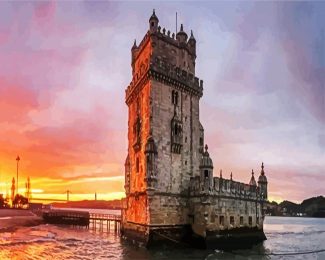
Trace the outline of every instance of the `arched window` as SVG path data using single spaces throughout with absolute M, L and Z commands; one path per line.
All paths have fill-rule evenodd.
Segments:
M 147 176 L 150 176 L 152 171 L 152 164 L 151 159 L 149 154 L 147 154 L 146 157 L 146 168 Z
M 178 103 L 178 92 L 173 90 L 172 93 L 172 104 L 177 105 Z
M 208 170 L 204 170 L 204 177 L 207 178 L 209 177 L 209 173 Z

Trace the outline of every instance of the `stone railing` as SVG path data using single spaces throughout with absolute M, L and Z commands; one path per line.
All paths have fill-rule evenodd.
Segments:
M 238 182 L 228 179 L 217 177 L 213 177 L 212 181 L 211 179 L 206 178 L 202 180 L 199 175 L 191 178 L 190 181 L 189 192 L 190 196 L 205 195 L 231 197 L 241 197 L 244 199 L 256 199 L 261 200 L 262 196 L 259 187 L 255 186 L 252 186 L 248 184 Z
M 163 61 L 163 60 L 156 57 L 152 61 L 151 59 L 150 68 L 156 71 L 164 74 L 169 77 L 177 80 L 180 81 L 185 84 L 197 89 L 203 89 L 203 80 L 199 80 L 194 74 L 187 72 L 187 71 L 169 63 Z

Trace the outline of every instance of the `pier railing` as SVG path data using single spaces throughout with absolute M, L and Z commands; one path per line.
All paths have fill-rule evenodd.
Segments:
M 90 219 L 105 220 L 110 219 L 108 220 L 115 221 L 121 221 L 121 217 L 120 215 L 110 214 L 102 214 L 94 213 L 90 213 Z
M 103 232 L 109 232 L 114 230 L 115 233 L 119 233 L 120 229 L 121 216 L 119 215 L 109 214 L 91 213 L 83 211 L 63 210 L 50 210 L 42 212 L 43 218 L 46 223 L 57 224 L 64 224 L 68 225 L 85 227 L 89 229 L 102 231 Z
M 121 216 L 120 215 L 108 214 L 103 214 L 91 213 L 90 216 L 90 225 L 88 226 L 94 230 L 98 230 L 104 232 L 104 231 L 109 232 L 114 229 L 115 234 L 116 233 L 119 233 L 120 229 Z M 112 226 L 113 223 L 113 228 Z

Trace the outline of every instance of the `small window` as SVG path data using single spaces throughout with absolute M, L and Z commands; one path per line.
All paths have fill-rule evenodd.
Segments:
M 222 227 L 224 224 L 224 216 L 220 216 L 219 219 L 219 223 Z
M 251 227 L 252 223 L 252 218 L 253 217 L 249 216 L 249 224 Z
M 136 161 L 136 172 L 139 172 L 139 158 L 137 158 Z
M 200 146 L 203 146 L 203 139 L 204 138 L 200 137 L 200 141 L 198 142 L 200 142 Z
M 208 178 L 209 177 L 209 173 L 208 170 L 205 170 L 204 173 L 205 178 Z
M 257 217 L 256 222 L 257 225 L 259 225 L 259 217 Z
M 235 224 L 234 220 L 234 216 L 230 216 L 230 224 L 233 225 Z
M 243 216 L 240 216 L 240 225 L 243 225 Z
M 178 92 L 173 90 L 172 93 L 172 104 L 177 105 L 178 103 Z
M 155 26 L 154 25 L 154 22 L 151 22 L 151 27 Z

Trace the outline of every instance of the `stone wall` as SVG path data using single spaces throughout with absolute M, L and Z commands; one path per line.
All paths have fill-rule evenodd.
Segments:
M 188 198 L 179 196 L 179 194 L 176 195 L 168 194 L 157 193 L 153 196 L 149 197 L 150 209 L 149 207 L 150 217 L 150 225 L 157 226 L 165 226 L 184 225 L 189 223 L 188 218 Z
M 153 80 L 151 83 L 152 117 L 152 133 L 158 149 L 158 157 L 157 162 L 158 174 L 157 191 L 175 193 L 187 192 L 190 178 L 191 177 L 199 174 L 199 161 L 200 157 L 199 148 L 199 134 L 200 130 L 199 113 L 199 97 L 189 94 L 178 89 Z M 182 135 L 182 147 L 180 154 L 171 152 L 171 122 L 176 112 L 177 119 L 181 121 L 183 134 Z M 172 102 L 172 91 L 175 90 L 180 94 L 180 99 L 176 107 Z
M 263 229 L 263 205 L 265 201 L 261 195 L 259 188 L 255 186 L 253 186 L 227 179 L 216 177 L 209 179 L 203 179 L 199 177 L 193 177 L 190 182 L 190 189 L 189 212 L 191 212 L 191 222 L 194 232 L 204 237 L 206 231 L 219 231 L 245 227 Z
M 186 44 L 182 44 L 177 40 L 168 35 L 158 31 L 158 32 L 152 34 L 151 38 L 154 48 L 154 58 L 158 57 L 166 62 L 192 73 L 195 74 L 195 59 L 197 57 L 193 55 L 190 50 Z

